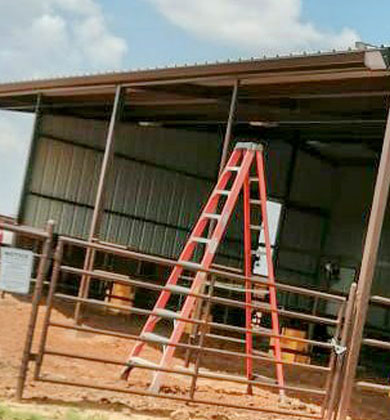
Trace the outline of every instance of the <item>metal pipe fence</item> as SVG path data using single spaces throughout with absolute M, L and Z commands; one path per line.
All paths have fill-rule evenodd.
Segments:
M 201 269 L 197 264 L 172 260 L 129 250 L 109 243 L 89 242 L 67 237 L 60 237 L 57 245 L 42 331 L 37 354 L 30 356 L 35 362 L 34 380 L 66 385 L 118 391 L 138 395 L 152 395 L 158 397 L 203 404 L 218 405 L 240 409 L 247 409 L 305 418 L 328 419 L 336 403 L 337 384 L 334 378 L 339 378 L 343 364 L 338 351 L 346 339 L 352 310 L 353 301 L 344 297 L 277 282 L 274 287 L 262 276 L 246 277 L 235 270 L 215 266 L 208 270 Z M 334 342 L 306 338 L 289 336 L 282 333 L 277 334 L 265 328 L 249 328 L 196 318 L 174 317 L 189 324 L 209 329 L 206 335 L 207 341 L 196 344 L 187 343 L 165 344 L 182 350 L 189 351 L 196 355 L 208 354 L 217 358 L 223 356 L 238 360 L 242 360 L 248 357 L 263 364 L 273 366 L 277 363 L 275 357 L 256 351 L 248 356 L 245 350 L 245 339 L 236 338 L 250 331 L 254 336 L 269 340 L 280 339 L 320 348 L 329 353 L 329 363 L 324 364 L 282 360 L 282 365 L 323 375 L 328 378 L 324 387 L 289 383 L 282 388 L 293 395 L 322 398 L 322 407 L 319 415 L 295 410 L 271 409 L 264 407 L 249 408 L 221 401 L 209 401 L 198 397 L 195 386 L 187 397 L 179 397 L 169 394 L 152 394 L 145 389 L 133 389 L 107 386 L 69 378 L 60 380 L 42 373 L 43 363 L 46 357 L 59 357 L 69 359 L 75 359 L 115 366 L 126 366 L 126 361 L 105 357 L 97 357 L 82 353 L 76 353 L 59 349 L 47 344 L 49 329 L 75 330 L 88 334 L 95 334 L 119 338 L 130 341 L 142 341 L 152 345 L 161 344 L 159 340 L 149 337 L 141 337 L 137 334 L 114 331 L 107 328 L 98 328 L 71 322 L 59 322 L 52 319 L 52 309 L 58 302 L 66 301 L 85 309 L 91 307 L 117 310 L 138 317 L 153 315 L 153 310 L 122 304 L 116 304 L 91 298 L 87 294 L 83 297 L 57 292 L 63 274 L 70 274 L 79 278 L 87 277 L 94 281 L 109 283 L 116 282 L 124 285 L 156 292 L 168 290 L 166 286 L 103 270 L 88 270 L 63 264 L 64 250 L 65 246 L 72 246 L 91 251 L 118 256 L 126 259 L 146 262 L 169 267 L 179 265 L 192 274 L 200 271 L 217 276 L 220 280 L 229 279 L 242 284 L 243 290 L 248 280 L 254 285 L 272 287 L 305 296 L 315 297 L 338 305 L 337 316 L 319 316 L 283 309 L 273 309 L 265 303 L 252 303 L 251 308 L 267 313 L 277 312 L 281 318 L 292 319 L 305 324 L 312 323 L 331 327 L 334 331 Z M 280 390 L 280 386 L 271 378 L 255 380 L 243 376 L 214 372 L 209 370 L 180 367 L 163 368 L 152 363 L 135 365 L 136 369 L 145 369 L 147 373 L 161 371 L 174 375 L 191 378 L 196 385 L 198 379 L 204 379 L 248 385 L 273 390 Z M 241 310 L 246 308 L 245 302 L 201 293 L 192 293 L 176 288 L 171 294 L 192 296 L 202 301 L 209 300 L 211 304 L 233 307 Z M 222 340 L 232 347 L 222 349 L 214 344 Z M 161 319 L 172 320 L 168 312 L 157 315 Z
M 367 391 L 371 391 L 376 393 L 385 394 L 389 395 L 390 391 L 390 385 L 381 383 L 377 380 L 370 381 L 364 380 L 358 380 L 355 384 L 356 388 Z M 367 347 L 372 348 L 390 351 L 390 339 L 378 339 L 366 337 L 362 341 L 362 345 Z M 390 308 L 390 298 L 385 297 L 381 296 L 372 296 L 370 300 L 370 305 L 380 306 Z
M 390 385 L 384 383 L 386 379 L 377 377 L 377 378 L 368 380 L 366 379 L 357 379 L 353 381 L 351 390 L 355 390 L 366 391 L 382 395 L 387 397 L 390 393 Z M 338 396 L 340 400 L 334 415 L 330 420 L 336 419 L 339 420 L 346 418 L 350 407 L 350 398 L 345 398 L 345 389 L 349 389 L 348 385 L 350 380 L 345 374 L 348 368 L 348 357 L 341 371 L 341 374 L 343 378 L 339 386 L 340 390 Z M 366 335 L 361 341 L 362 348 L 367 347 L 371 349 L 377 349 L 390 351 L 390 339 L 386 338 L 386 339 L 371 338 Z M 390 298 L 381 296 L 371 296 L 369 302 L 369 306 L 381 306 L 386 308 L 390 308 Z M 352 332 L 356 318 L 360 316 L 357 312 L 358 307 L 357 303 L 353 309 L 354 320 L 348 328 L 349 334 L 347 340 L 348 353 L 350 353 L 352 346 L 351 344 L 353 339 Z M 362 349 L 359 353 L 359 359 L 362 355 Z M 347 394 L 351 395 L 352 391 Z M 367 324 L 365 326 L 367 329 Z
M 32 306 L 28 323 L 27 332 L 24 344 L 22 358 L 17 379 L 16 394 L 16 399 L 21 399 L 26 380 L 29 364 L 33 359 L 31 351 L 37 322 L 39 307 L 42 295 L 44 285 L 49 283 L 46 281 L 53 244 L 53 239 L 54 221 L 47 221 L 45 230 L 42 230 L 26 226 L 0 221 L 0 230 L 12 232 L 16 234 L 18 238 L 27 238 L 36 240 L 42 244 L 40 253 L 32 254 L 38 263 L 36 274 L 36 278 L 30 282 L 34 284 L 32 300 Z

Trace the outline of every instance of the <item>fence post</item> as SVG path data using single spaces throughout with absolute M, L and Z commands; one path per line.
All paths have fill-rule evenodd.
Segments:
M 340 397 L 341 392 L 340 381 L 345 365 L 346 353 L 338 357 L 336 361 L 332 387 L 331 386 L 328 404 L 325 417 L 325 420 L 332 420 L 334 417 Z M 357 287 L 357 283 L 353 283 L 351 286 L 347 303 L 344 320 L 344 323 L 341 336 L 340 346 L 346 348 L 348 344 L 351 334 L 351 328 L 353 324 L 353 317 Z
M 380 161 L 378 170 L 373 199 L 364 246 L 360 273 L 358 282 L 354 321 L 351 335 L 349 352 L 348 351 L 340 405 L 337 420 L 346 420 L 355 382 L 356 372 L 358 365 L 364 329 L 366 321 L 377 259 L 378 251 L 381 238 L 382 228 L 385 217 L 389 194 L 390 182 L 390 110 L 388 114 Z
M 18 374 L 16 390 L 16 399 L 21 400 L 22 398 L 27 375 L 29 361 L 31 360 L 31 350 L 38 316 L 40 300 L 41 300 L 44 279 L 46 275 L 52 247 L 53 239 L 54 221 L 51 220 L 47 222 L 46 228 L 47 236 L 43 245 L 42 252 L 38 268 L 36 282 L 32 301 L 32 305 L 27 330 L 21 363 Z
M 109 171 L 113 164 L 115 148 L 115 139 L 117 123 L 121 119 L 125 101 L 126 88 L 118 84 L 116 91 L 109 125 L 107 135 L 105 149 L 103 157 L 102 165 L 100 170 L 99 181 L 94 205 L 91 225 L 89 235 L 89 241 L 91 242 L 98 237 L 101 228 L 102 216 L 104 212 L 104 202 Z M 79 288 L 78 298 L 87 298 L 90 285 L 90 276 L 82 276 Z M 94 265 L 96 253 L 93 249 L 87 248 L 84 263 L 84 270 L 92 271 Z M 74 313 L 74 320 L 77 325 L 81 324 L 82 310 L 82 303 L 77 301 Z
M 55 251 L 54 257 L 54 261 L 50 283 L 50 287 L 46 303 L 46 311 L 44 320 L 39 344 L 38 354 L 36 356 L 36 361 L 34 373 L 34 380 L 38 380 L 39 376 L 42 363 L 44 351 L 46 343 L 48 330 L 50 321 L 51 311 L 53 306 L 54 296 L 60 274 L 60 270 L 63 256 L 63 251 L 64 245 L 60 238 Z

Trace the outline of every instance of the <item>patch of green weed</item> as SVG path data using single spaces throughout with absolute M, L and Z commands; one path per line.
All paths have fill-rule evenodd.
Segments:
M 3 420 L 48 420 L 46 417 L 35 413 L 24 411 L 20 411 L 14 410 L 6 406 L 2 405 L 0 405 L 0 419 Z

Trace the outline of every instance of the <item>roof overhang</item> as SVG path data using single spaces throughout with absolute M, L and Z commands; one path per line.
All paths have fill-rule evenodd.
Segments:
M 382 139 L 390 91 L 387 49 L 372 49 L 309 55 L 243 61 L 91 75 L 0 84 L 0 108 L 26 112 L 35 110 L 37 95 L 41 95 L 42 108 L 44 112 L 85 118 L 108 119 L 116 86 L 121 85 L 127 88 L 124 113 L 124 119 L 130 122 L 212 129 L 226 122 L 232 88 L 235 81 L 240 80 L 236 121 L 250 133 L 254 131 L 274 138 L 282 136 L 296 138 L 298 133 L 300 141 L 315 142 L 377 142 Z

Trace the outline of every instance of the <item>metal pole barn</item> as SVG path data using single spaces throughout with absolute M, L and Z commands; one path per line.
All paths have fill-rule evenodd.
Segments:
M 337 419 L 342 420 L 346 420 L 354 385 L 361 347 L 364 327 L 366 321 L 375 269 L 382 228 L 388 199 L 390 183 L 390 111 L 388 111 L 388 116 L 380 162 L 375 188 L 373 200 L 364 248 L 360 274 L 359 276 L 352 334 L 348 351 L 341 399 Z
M 116 124 L 121 117 L 124 100 L 124 96 L 126 89 L 119 85 L 116 89 L 113 107 L 108 130 L 103 160 L 99 178 L 99 182 L 95 202 L 89 236 L 89 241 L 93 241 L 99 234 L 104 207 L 104 201 L 105 189 L 107 182 L 108 173 L 111 166 L 114 154 L 115 144 L 115 132 Z M 95 258 L 95 250 L 88 248 L 86 252 L 84 263 L 84 269 L 92 271 Z M 83 276 L 81 280 L 78 296 L 81 298 L 87 298 L 90 281 L 90 276 Z M 81 303 L 77 302 L 74 314 L 75 323 L 79 324 L 81 315 Z

